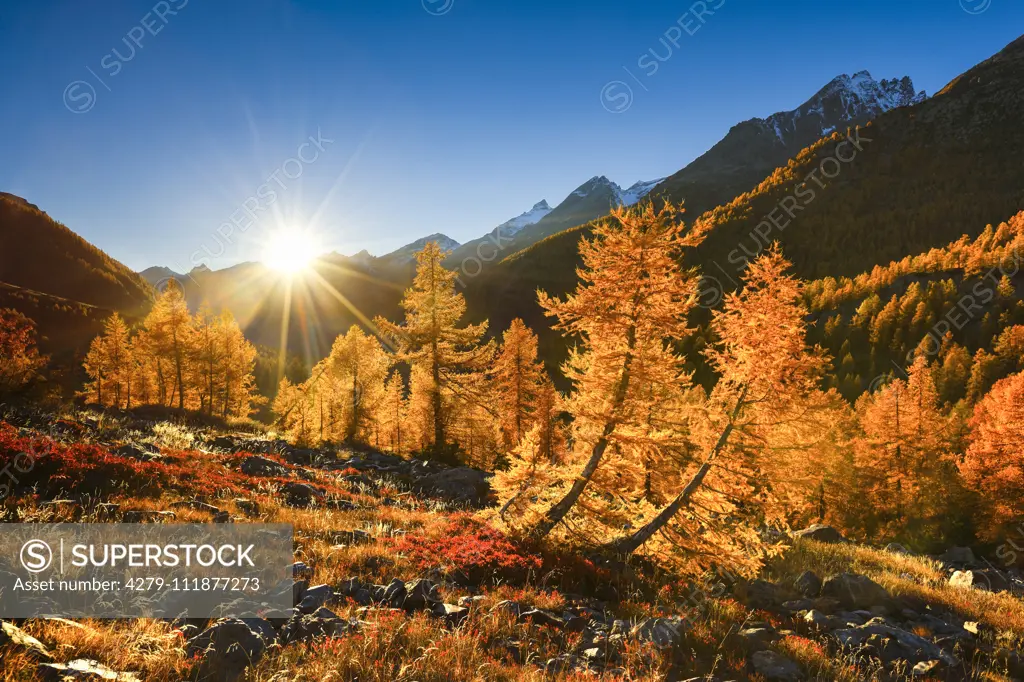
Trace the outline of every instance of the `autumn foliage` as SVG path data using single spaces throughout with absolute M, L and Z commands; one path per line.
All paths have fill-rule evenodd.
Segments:
M 36 345 L 35 326 L 28 318 L 14 310 L 8 309 L 0 309 L 0 397 L 18 390 L 35 378 L 45 362 L 45 358 L 39 355 Z
M 247 417 L 261 400 L 256 391 L 253 373 L 257 354 L 229 313 L 214 315 L 205 305 L 194 317 L 189 311 L 179 286 L 171 286 L 157 300 L 152 310 L 134 334 L 117 312 L 106 320 L 103 333 L 93 341 L 84 364 L 90 379 L 81 394 L 87 401 L 100 405 L 128 409 L 142 405 L 159 405 L 197 411 L 222 417 Z
M 976 407 L 971 422 L 971 442 L 960 468 L 966 484 L 980 493 L 982 513 L 985 521 L 981 528 L 983 535 L 991 539 L 998 539 L 1002 531 L 1012 522 L 1024 518 L 1024 372 L 999 381 Z

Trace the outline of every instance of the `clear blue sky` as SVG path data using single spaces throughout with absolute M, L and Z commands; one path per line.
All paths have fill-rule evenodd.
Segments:
M 967 68 L 996 52 L 1024 30 L 1024 3 L 1017 0 L 816 1 L 705 0 L 715 13 L 695 20 L 689 0 L 558 1 L 538 0 L 6 0 L 0 18 L 0 160 L 0 190 L 21 195 L 134 269 L 157 264 L 183 268 L 204 244 L 218 267 L 260 256 L 265 230 L 281 219 L 301 226 L 314 221 L 331 249 L 383 253 L 428 233 L 441 232 L 465 242 L 546 198 L 554 205 L 591 176 L 604 174 L 624 186 L 673 173 L 704 151 L 740 120 L 793 108 L 836 75 L 867 69 L 878 79 L 908 75 L 931 94 Z M 301 150 L 310 163 L 289 167 L 272 205 L 255 212 L 262 220 L 223 249 L 212 234 L 238 210 L 318 130 L 334 143 Z M 617 79 L 631 84 L 635 99 L 624 113 L 609 113 L 602 104 L 602 87 Z M 638 59 L 652 47 L 665 57 L 665 32 L 679 44 L 652 77 L 637 65 Z M 605 103 L 622 107 L 621 85 Z M 694 33 L 670 31 L 678 19 Z

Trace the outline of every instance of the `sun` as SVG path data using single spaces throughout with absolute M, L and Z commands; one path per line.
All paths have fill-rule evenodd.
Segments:
M 299 229 L 290 228 L 276 231 L 270 237 L 265 245 L 263 261 L 267 266 L 279 272 L 287 274 L 295 274 L 307 269 L 319 254 L 317 241 L 313 235 L 306 231 Z

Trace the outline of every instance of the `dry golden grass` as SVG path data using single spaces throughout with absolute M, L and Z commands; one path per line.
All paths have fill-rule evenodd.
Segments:
M 82 658 L 96 660 L 117 671 L 135 673 L 147 681 L 170 682 L 185 679 L 189 667 L 185 657 L 183 639 L 166 622 L 147 619 L 116 621 L 69 621 L 57 620 L 31 620 L 23 629 L 49 647 L 57 661 L 64 662 Z M 0 678 L 3 682 L 39 679 L 34 676 L 35 663 L 22 657 L 5 661 Z
M 568 604 L 564 594 L 550 585 L 577 591 L 571 575 L 559 583 L 534 574 L 526 584 L 445 585 L 440 591 L 445 602 L 456 603 L 461 596 L 483 595 L 460 627 L 453 629 L 424 613 L 409 615 L 386 610 L 362 611 L 352 602 L 330 604 L 339 615 L 363 621 L 358 633 L 306 645 L 275 647 L 246 675 L 246 682 L 323 681 L 397 682 L 627 679 L 638 682 L 664 680 L 671 666 L 678 679 L 713 674 L 722 679 L 751 679 L 747 664 L 750 652 L 735 634 L 753 620 L 769 620 L 778 628 L 806 632 L 787 619 L 750 610 L 730 597 L 693 599 L 675 589 L 624 592 L 621 601 L 609 603 L 610 616 L 634 623 L 649 616 L 684 615 L 691 623 L 674 655 L 627 638 L 605 674 L 544 673 L 537 664 L 577 650 L 581 635 L 516 622 L 507 612 L 490 612 L 502 599 L 560 613 Z M 423 499 L 385 483 L 378 494 L 369 488 L 353 490 L 354 510 L 292 509 L 279 503 L 274 484 L 255 478 L 247 497 L 261 505 L 258 521 L 293 525 L 297 558 L 313 568 L 312 584 L 337 585 L 351 576 L 376 584 L 432 576 L 430 568 L 397 551 L 394 540 L 406 534 L 442 541 L 451 532 L 452 506 Z M 895 595 L 918 598 L 996 629 L 989 639 L 1019 649 L 1024 632 L 1024 602 L 1014 597 L 948 587 L 942 566 L 935 561 L 856 546 L 801 541 L 765 569 L 763 578 L 785 584 L 807 569 L 824 578 L 845 571 L 863 572 Z M 23 627 L 49 647 L 59 661 L 90 657 L 116 670 L 135 672 L 148 682 L 178 682 L 189 677 L 182 638 L 165 623 L 150 620 L 69 622 L 36 619 Z M 870 674 L 824 648 L 822 642 L 790 634 L 773 648 L 801 664 L 809 680 L 852 682 L 871 678 Z M 106 501 L 121 503 L 123 509 L 166 511 L 183 496 L 169 492 L 158 498 L 137 499 L 127 490 Z M 11 654 L 0 665 L 0 682 L 37 681 L 32 660 Z M 72 520 L 29 499 L 17 500 L 21 520 L 43 522 Z M 989 661 L 969 661 L 972 679 L 1005 682 Z M 156 435 L 168 448 L 183 444 L 190 436 L 188 429 L 167 428 Z M 175 523 L 210 522 L 210 514 L 183 507 L 175 509 Z M 361 530 L 378 540 L 363 544 L 338 543 L 335 532 Z M 204 500 L 243 519 L 233 493 Z M 317 471 L 313 481 L 346 489 L 347 483 L 335 472 Z M 665 575 L 665 584 L 681 585 L 679 576 Z M 103 521 L 91 514 L 84 521 Z
M 980 590 L 959 588 L 948 585 L 940 563 L 930 558 L 904 555 L 856 545 L 825 544 L 810 540 L 801 540 L 783 557 L 767 568 L 770 579 L 782 582 L 790 581 L 805 570 L 813 571 L 823 578 L 845 571 L 863 573 L 887 589 L 892 595 L 913 597 L 950 610 L 965 618 L 988 625 L 1013 640 L 1020 640 L 1024 635 L 1024 601 L 1008 593 L 992 593 Z

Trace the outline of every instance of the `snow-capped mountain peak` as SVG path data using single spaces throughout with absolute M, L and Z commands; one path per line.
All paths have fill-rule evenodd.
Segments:
M 616 205 L 633 206 L 646 196 L 656 186 L 662 182 L 665 178 L 649 181 L 639 181 L 624 191 L 618 184 L 610 180 L 605 176 L 595 176 L 574 191 L 571 196 L 588 197 L 598 191 L 605 191 L 609 193 Z
M 553 210 L 545 199 L 534 205 L 531 209 L 508 221 L 497 227 L 496 230 L 503 236 L 513 236 L 526 227 L 535 224 L 541 220 Z
M 916 104 L 927 98 L 925 91 L 916 92 L 910 78 L 875 80 L 868 71 L 864 70 L 851 75 L 841 74 L 828 83 L 810 99 L 795 110 L 776 113 L 765 119 L 754 119 L 777 137 L 780 143 L 786 144 L 799 127 L 806 133 L 808 128 L 817 128 L 817 132 L 822 135 L 829 134 L 845 122 L 870 120 L 887 111 L 900 107 Z
M 575 190 L 572 194 L 579 197 L 587 197 L 591 195 L 596 191 L 603 189 L 609 189 L 615 194 L 621 193 L 621 188 L 615 183 L 610 180 L 605 176 L 594 176 Z
M 662 182 L 665 178 L 661 178 L 650 181 L 639 181 L 626 190 L 619 190 L 618 197 L 620 204 L 626 206 L 632 206 L 638 203 L 652 191 L 656 186 Z

